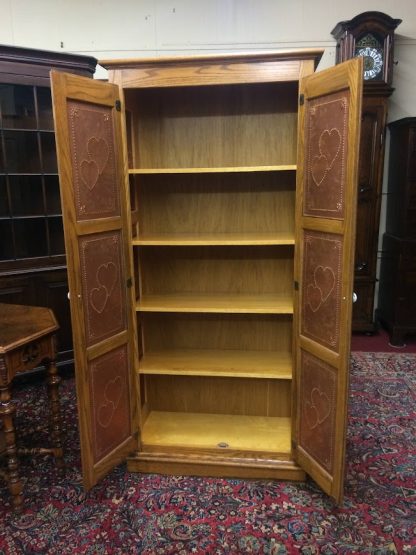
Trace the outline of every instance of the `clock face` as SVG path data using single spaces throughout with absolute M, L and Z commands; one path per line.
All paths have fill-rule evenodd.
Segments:
M 381 74 L 383 67 L 383 60 L 382 49 L 375 47 L 368 46 L 360 48 L 360 47 L 356 49 L 356 56 L 362 56 L 364 59 L 364 79 L 369 80 L 377 78 Z

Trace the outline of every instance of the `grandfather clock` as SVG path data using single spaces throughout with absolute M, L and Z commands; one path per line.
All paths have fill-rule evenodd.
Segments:
M 359 165 L 358 194 L 354 289 L 358 297 L 353 309 L 352 331 L 371 332 L 375 329 L 374 315 L 374 298 L 376 278 L 377 252 L 383 174 L 385 129 L 386 125 L 388 97 L 392 94 L 393 55 L 394 33 L 397 26 L 401 23 L 401 19 L 394 19 L 383 13 L 375 11 L 370 11 L 359 14 L 351 20 L 339 22 L 331 32 L 337 41 L 336 64 L 361 55 L 364 59 L 364 81 Z

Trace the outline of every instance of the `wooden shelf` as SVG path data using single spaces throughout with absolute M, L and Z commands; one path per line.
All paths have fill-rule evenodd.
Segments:
M 162 295 L 145 295 L 136 303 L 136 310 L 142 312 L 173 312 L 196 313 L 247 313 L 270 314 L 293 314 L 293 300 L 291 296 L 285 295 L 262 294 L 254 295 L 232 295 L 226 294 L 184 294 Z
M 147 234 L 133 240 L 131 245 L 138 246 L 198 246 L 211 245 L 215 246 L 226 245 L 230 246 L 235 245 L 294 245 L 295 241 L 293 233 L 282 232 L 270 233 L 254 233 L 210 233 L 152 234 Z
M 200 350 L 168 350 L 146 353 L 139 362 L 139 373 L 144 374 L 178 375 L 185 376 L 241 377 L 252 378 L 279 379 L 292 379 L 292 357 L 290 352 L 266 351 L 220 350 L 198 349 Z
M 164 448 L 211 449 L 225 452 L 229 450 L 266 452 L 273 453 L 291 453 L 291 417 L 251 416 L 151 411 L 143 427 L 142 434 L 142 445 L 144 449 L 157 447 Z M 221 444 L 228 447 L 221 447 Z
M 296 171 L 297 166 L 293 164 L 287 164 L 285 165 L 255 166 L 220 167 L 197 167 L 175 168 L 135 168 L 129 169 L 129 174 L 132 175 L 159 174 L 186 174 L 209 173 L 234 173 L 257 172 L 268 172 L 291 171 Z

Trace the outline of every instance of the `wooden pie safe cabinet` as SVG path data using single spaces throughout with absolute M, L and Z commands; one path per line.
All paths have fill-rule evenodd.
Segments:
M 307 472 L 331 497 L 342 498 L 347 407 L 357 169 L 362 89 L 362 59 L 356 59 L 318 73 L 313 73 L 323 51 L 309 50 L 299 52 L 99 62 L 109 70 L 109 84 L 57 72 L 51 74 L 74 339 L 84 481 L 88 488 L 127 457 L 129 471 L 302 480 Z

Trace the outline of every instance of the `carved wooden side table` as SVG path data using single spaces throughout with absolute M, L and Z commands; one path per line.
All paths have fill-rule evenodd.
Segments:
M 52 311 L 47 308 L 5 304 L 0 303 L 0 419 L 3 425 L 3 438 L 7 460 L 7 472 L 0 471 L 1 474 L 8 482 L 14 508 L 18 511 L 22 509 L 22 483 L 19 475 L 18 462 L 18 454 L 53 454 L 59 467 L 63 467 L 63 453 L 61 440 L 60 410 L 58 385 L 60 381 L 55 363 L 56 353 L 56 344 L 55 335 L 59 327 Z M 13 418 L 16 410 L 12 400 L 11 383 L 16 374 L 28 371 L 44 363 L 47 370 L 47 386 L 49 402 L 50 420 L 50 429 L 52 448 L 35 448 L 17 449 L 14 423 Z

